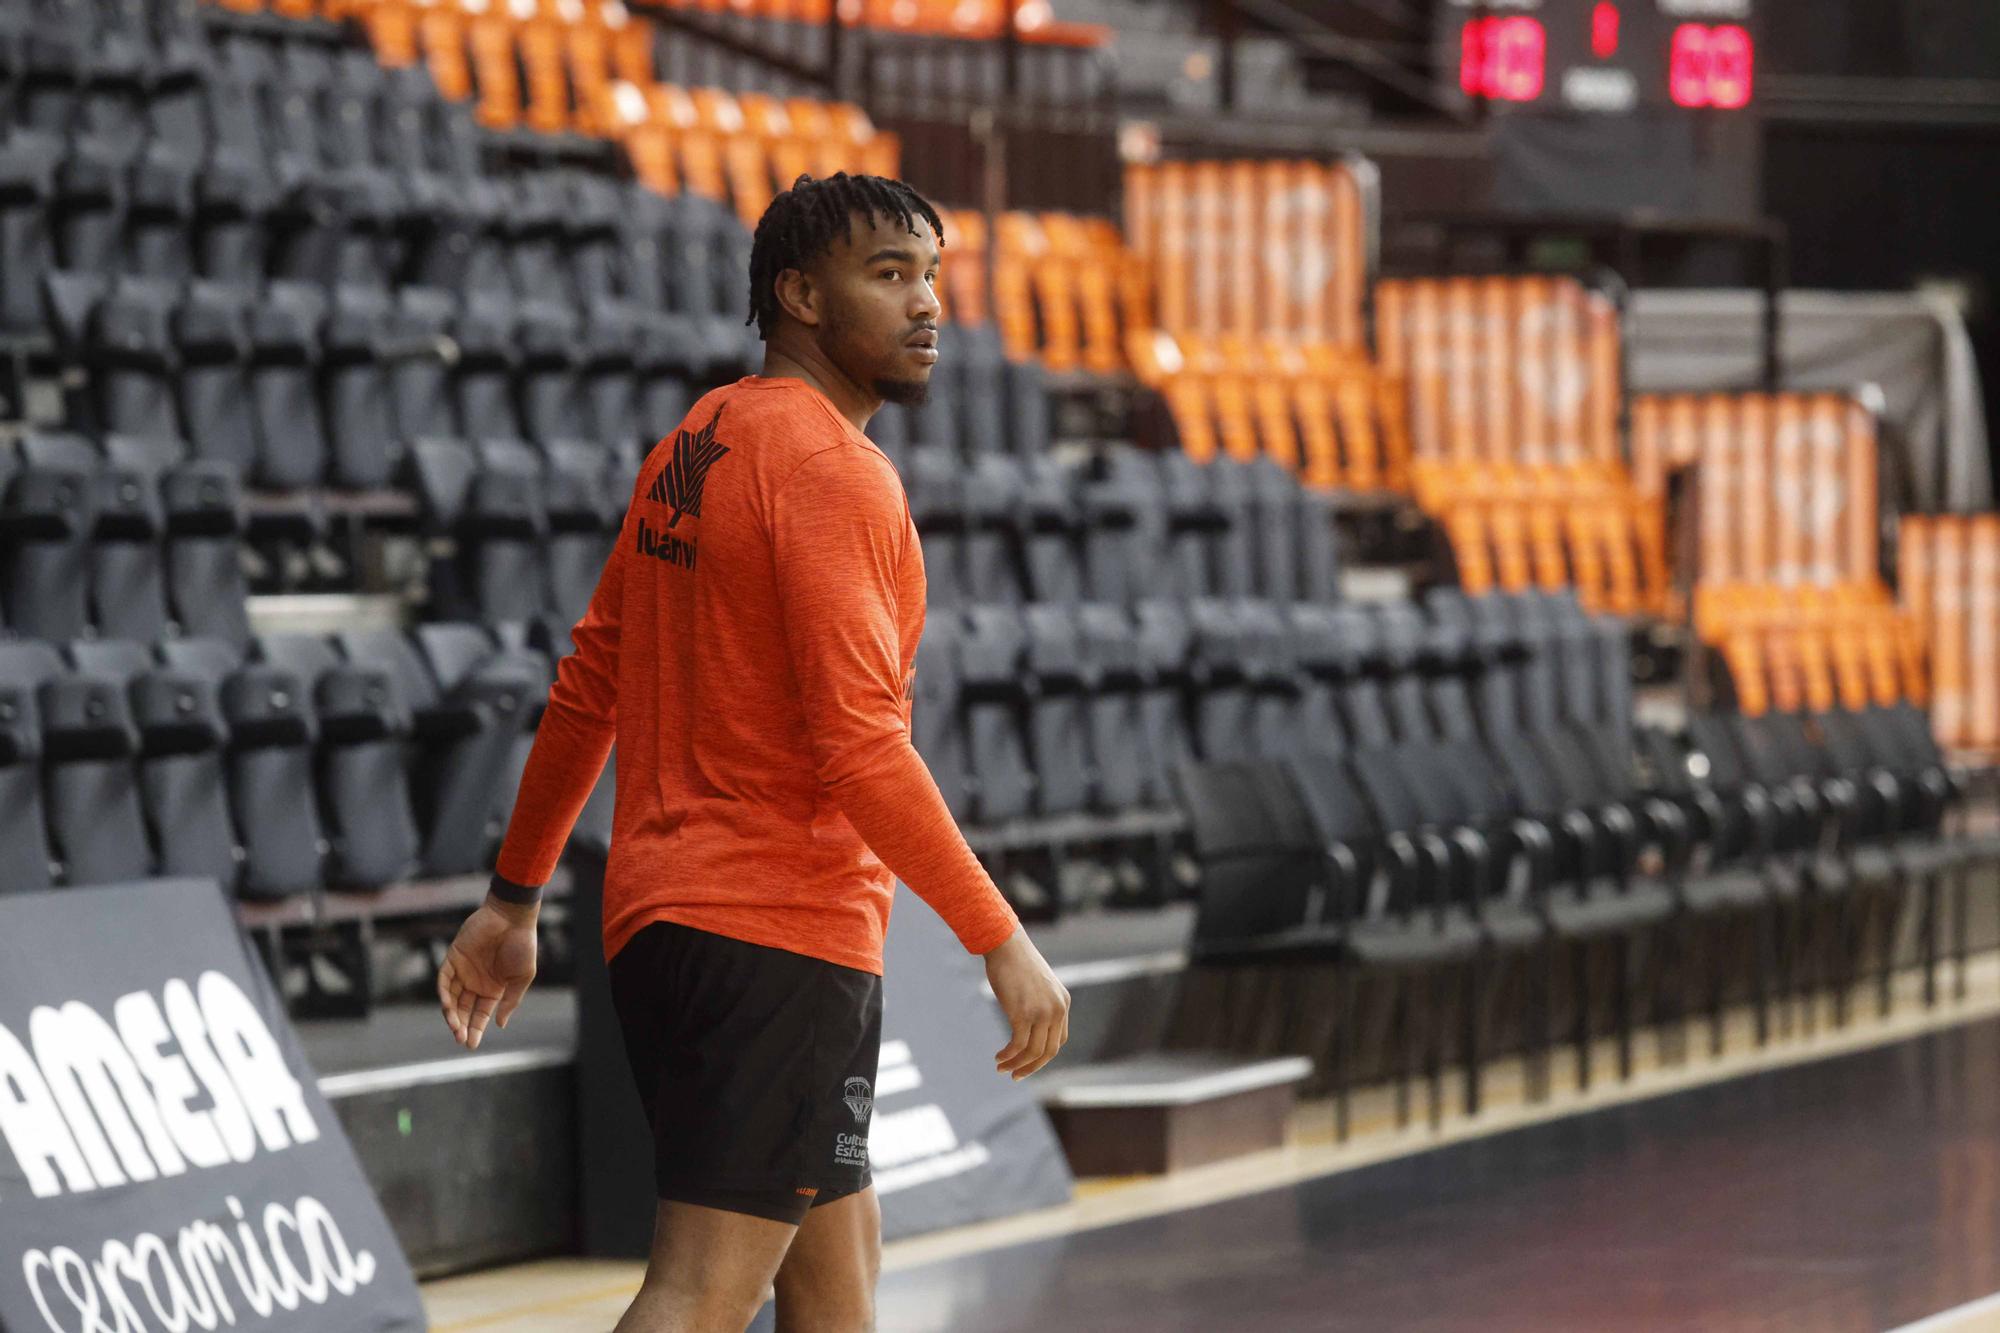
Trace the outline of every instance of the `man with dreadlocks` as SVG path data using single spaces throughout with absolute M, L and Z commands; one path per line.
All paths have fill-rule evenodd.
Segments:
M 538 896 L 616 740 L 616 811 L 604 891 L 604 942 L 628 1054 L 653 1133 L 659 1209 L 648 1274 L 618 1333 L 744 1328 L 774 1287 L 780 1328 L 828 1333 L 871 1328 L 881 1220 L 868 1169 L 867 1136 L 879 1051 L 882 947 L 895 879 L 910 885 L 984 963 L 1013 1033 L 995 1067 L 1018 1079 L 1041 1069 L 1067 1040 L 1069 998 L 960 834 L 909 735 L 913 667 L 927 602 L 921 550 L 898 474 L 862 429 L 884 402 L 921 403 L 938 356 L 936 278 L 944 235 L 936 210 L 901 181 L 843 175 L 800 179 L 768 208 L 754 233 L 750 310 L 766 346 L 764 372 L 706 394 L 642 468 L 619 539 L 548 698 L 486 903 L 464 924 L 439 974 L 440 1000 L 455 1038 L 476 1048 L 490 1019 L 504 1027 L 533 977 Z

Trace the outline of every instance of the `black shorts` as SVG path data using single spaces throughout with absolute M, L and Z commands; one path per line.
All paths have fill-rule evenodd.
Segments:
M 880 1049 L 881 978 L 871 973 L 662 921 L 643 928 L 609 962 L 611 986 L 629 1060 L 654 1139 L 657 1197 L 798 1224 L 810 1209 L 867 1189 L 870 1179 L 867 1144 Z

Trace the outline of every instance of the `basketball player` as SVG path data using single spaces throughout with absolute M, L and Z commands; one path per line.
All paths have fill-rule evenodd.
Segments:
M 655 1139 L 656 1233 L 646 1278 L 616 1333 L 742 1330 L 774 1287 L 780 1329 L 832 1333 L 872 1328 L 881 1229 L 865 1144 L 879 1054 L 882 950 L 894 878 L 908 884 L 979 956 L 1013 1032 L 995 1067 L 1018 1080 L 1042 1068 L 1067 1041 L 1069 998 L 960 834 L 908 733 L 914 665 L 927 594 L 919 541 L 897 472 L 862 429 L 884 402 L 922 402 L 937 354 L 940 223 L 934 208 L 903 182 L 841 173 L 823 181 L 803 176 L 769 206 L 754 235 L 749 304 L 766 347 L 763 372 L 706 394 L 643 466 L 621 534 L 549 696 L 487 900 L 463 925 L 438 976 L 444 1015 L 458 1042 L 477 1048 L 490 1019 L 504 1027 L 535 974 L 537 899 L 616 739 L 616 810 L 604 894 L 604 942 L 628 1054 Z

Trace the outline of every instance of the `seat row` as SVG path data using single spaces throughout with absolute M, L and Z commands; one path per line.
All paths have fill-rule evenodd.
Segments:
M 327 639 L 304 635 L 266 636 L 244 645 L 216 639 L 96 640 L 58 647 L 44 642 L 0 642 L 0 891 L 118 882 L 155 875 L 211 876 L 244 899 L 275 900 L 323 887 L 370 888 L 410 878 L 474 874 L 483 868 L 505 820 L 550 674 L 546 649 L 503 645 L 481 626 L 434 623 L 409 632 L 354 630 Z
M 1932 670 L 1930 697 L 1939 740 L 1945 745 L 1989 752 L 2000 751 L 2000 672 L 1992 667 L 2000 658 L 2000 514 L 1903 517 L 1898 538 L 1898 581 L 1902 607 L 1917 641 L 1927 646 Z
M 688 322 L 664 315 L 641 320 L 619 305 L 600 306 L 583 326 L 566 307 L 479 296 L 463 304 L 434 288 L 404 288 L 393 298 L 371 288 L 272 283 L 261 293 L 199 280 L 181 287 L 133 278 L 107 284 L 91 275 L 56 274 L 48 281 L 48 303 L 59 356 L 71 370 L 65 416 L 71 427 L 91 433 L 168 436 L 191 441 L 197 456 L 227 463 L 256 488 L 372 489 L 406 482 L 414 446 L 425 440 L 527 440 L 544 447 L 582 442 L 635 468 L 637 452 L 677 421 L 691 399 L 689 361 L 711 369 Z
M 1590 654 L 1586 635 L 1557 634 L 1554 651 L 1509 610 L 1554 609 L 1542 596 L 1469 598 L 1441 589 L 1427 603 L 1429 629 L 1383 624 L 1374 646 L 1418 668 L 1343 686 L 1337 700 L 1345 736 L 1319 730 L 1289 754 L 1186 765 L 1179 788 L 1204 873 L 1195 952 L 1214 964 L 1326 961 L 1341 973 L 1328 1057 L 1342 1101 L 1356 1034 L 1356 979 L 1366 973 L 1391 983 L 1401 1016 L 1415 987 L 1451 973 L 1460 983 L 1453 1017 L 1473 1111 L 1494 1018 L 1489 983 L 1499 967 L 1525 968 L 1530 982 L 1524 1031 L 1542 1085 L 1562 974 L 1576 968 L 1568 1018 L 1584 1082 L 1595 1034 L 1589 961 L 1610 954 L 1622 1070 L 1629 1075 L 1640 944 L 1667 946 L 1665 984 L 1654 993 L 1652 1017 L 1680 1020 L 1703 1001 L 1719 1044 L 1726 977 L 1709 945 L 1725 921 L 1755 924 L 1759 1037 L 1768 1031 L 1767 1000 L 1828 984 L 1845 997 L 1857 967 L 1856 931 L 1872 922 L 1880 950 L 1894 946 L 1899 908 L 1920 888 L 1932 909 L 1942 880 L 2000 856 L 2000 841 L 1946 838 L 1940 829 L 1955 789 L 1920 714 L 1906 707 L 1815 716 L 1697 718 L 1691 751 L 1664 733 L 1630 733 L 1630 701 L 1611 698 L 1626 674 L 1607 634 Z M 1438 1109 L 1444 1046 L 1433 1026 L 1421 1051 Z M 1595 713 L 1570 707 L 1578 679 L 1597 681 Z M 1412 1064 L 1407 1022 L 1397 1018 L 1400 1070 Z
M 741 310 L 749 236 L 727 214 L 697 198 L 665 199 L 638 186 L 571 169 L 543 167 L 507 175 L 462 177 L 427 192 L 410 189 L 408 177 L 383 173 L 380 188 L 329 175 L 284 178 L 237 171 L 221 158 L 204 161 L 178 142 L 162 139 L 142 149 L 125 140 L 65 139 L 35 131 L 17 131 L 0 141 L 0 226 L 9 266 L 0 288 L 8 331 L 33 330 L 40 283 L 53 270 L 174 280 L 201 278 L 252 288 L 268 280 L 387 289 L 415 285 L 577 307 L 617 301 L 698 321 L 722 321 L 723 356 L 739 361 L 747 335 L 728 311 Z
M 903 465 L 911 512 L 923 543 L 931 596 L 936 603 L 1092 600 L 1122 605 L 1149 598 L 1243 597 L 1327 602 L 1339 598 L 1339 563 L 1329 502 L 1266 459 L 1244 465 L 1225 458 L 1199 465 L 1180 452 L 1150 453 L 1118 445 L 1084 466 L 987 454 L 964 466 L 948 456 L 916 450 Z
M 241 642 L 249 636 L 245 582 L 238 551 L 244 525 L 242 496 L 232 469 L 186 456 L 183 445 L 151 437 L 115 436 L 99 444 L 75 435 L 40 433 L 0 449 L 0 625 L 13 634 L 62 642 L 91 635 L 148 640 L 174 632 Z

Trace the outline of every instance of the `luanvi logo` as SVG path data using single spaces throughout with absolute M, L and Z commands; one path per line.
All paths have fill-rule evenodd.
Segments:
M 709 423 L 697 431 L 679 430 L 670 460 L 648 491 L 647 499 L 674 510 L 667 526 L 674 529 L 685 513 L 700 518 L 705 484 L 709 469 L 731 450 L 714 439 L 722 410 L 719 406 Z

